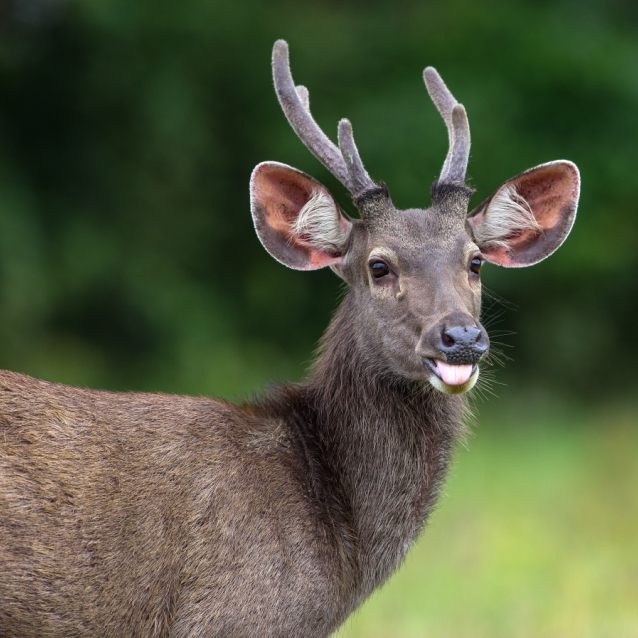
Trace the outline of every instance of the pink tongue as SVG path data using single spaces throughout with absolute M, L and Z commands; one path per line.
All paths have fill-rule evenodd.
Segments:
M 436 366 L 441 377 L 444 382 L 449 385 L 461 385 L 468 381 L 472 373 L 473 365 L 452 365 L 440 360 L 436 360 Z

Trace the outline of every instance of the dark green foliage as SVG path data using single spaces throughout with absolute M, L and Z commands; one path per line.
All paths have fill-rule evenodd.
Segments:
M 489 288 L 515 305 L 493 328 L 518 333 L 498 340 L 513 344 L 515 361 L 498 378 L 514 377 L 579 393 L 621 391 L 636 383 L 638 267 L 638 153 L 638 12 L 631 2 L 508 2 L 504 0 L 409 2 L 269 2 L 77 0 L 49 7 L 28 21 L 24 10 L 5 11 L 0 36 L 0 365 L 37 376 L 96 387 L 230 394 L 250 390 L 272 378 L 299 377 L 336 303 L 340 284 L 331 272 L 295 273 L 275 263 L 259 245 L 250 222 L 247 181 L 254 164 L 269 159 L 293 165 L 325 183 L 350 213 L 353 209 L 344 190 L 298 141 L 278 107 L 270 76 L 270 48 L 277 37 L 289 40 L 294 78 L 309 88 L 313 114 L 334 140 L 339 117 L 351 118 L 360 152 L 372 177 L 386 181 L 397 207 L 424 206 L 447 151 L 446 130 L 420 79 L 423 66 L 434 64 L 468 112 L 474 142 L 469 172 L 477 204 L 507 177 L 547 160 L 567 158 L 581 167 L 583 186 L 580 208 L 573 234 L 554 257 L 528 270 L 506 271 L 487 265 L 481 273 Z

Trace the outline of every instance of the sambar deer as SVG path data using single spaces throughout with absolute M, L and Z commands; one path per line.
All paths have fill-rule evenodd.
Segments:
M 472 190 L 464 184 L 471 140 L 466 114 L 433 68 L 424 70 L 425 85 L 448 127 L 450 147 L 428 209 L 396 210 L 385 185 L 372 180 L 361 163 L 348 119 L 339 122 L 337 147 L 321 131 L 310 114 L 307 90 L 293 84 L 285 41 L 275 43 L 273 58 L 275 87 L 284 112 L 300 138 L 350 192 L 361 219 L 346 216 L 328 190 L 310 176 L 283 164 L 268 161 L 255 167 L 250 184 L 252 214 L 258 236 L 270 254 L 290 268 L 309 270 L 329 266 L 350 288 L 323 338 L 319 353 L 304 383 L 278 386 L 252 402 L 237 406 L 218 399 L 150 394 L 121 394 L 65 386 L 10 372 L 0 373 L 0 635 L 7 637 L 326 637 L 398 567 L 422 528 L 438 496 L 456 439 L 462 434 L 467 392 L 475 383 L 490 343 L 480 320 L 481 296 L 480 269 L 484 260 L 504 266 L 530 266 L 551 254 L 565 240 L 574 220 L 579 192 L 579 173 L 568 160 L 545 163 L 510 179 L 467 215 Z

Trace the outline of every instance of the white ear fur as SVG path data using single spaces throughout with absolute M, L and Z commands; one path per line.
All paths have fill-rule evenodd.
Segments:
M 312 247 L 322 251 L 335 253 L 342 249 L 348 238 L 350 226 L 341 223 L 341 216 L 330 196 L 321 190 L 316 190 L 300 211 L 292 227 L 292 231 L 296 234 L 303 237 Z
M 483 221 L 475 229 L 475 239 L 478 245 L 486 248 L 507 247 L 507 238 L 511 236 L 514 231 L 520 233 L 531 230 L 538 234 L 542 233 L 543 229 L 536 219 L 527 200 L 518 193 L 514 184 L 509 184 L 500 189 L 489 204 Z

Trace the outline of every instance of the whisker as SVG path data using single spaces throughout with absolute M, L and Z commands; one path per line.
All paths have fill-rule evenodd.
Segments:
M 511 310 L 517 310 L 518 306 L 514 303 L 506 300 L 502 297 L 484 285 L 483 284 L 482 289 L 483 295 L 496 303 L 498 303 Z

